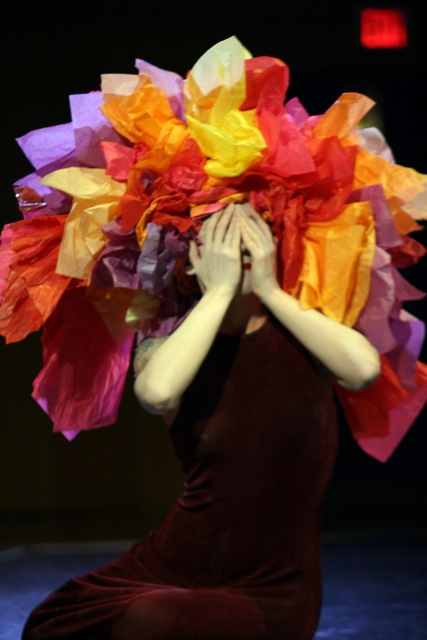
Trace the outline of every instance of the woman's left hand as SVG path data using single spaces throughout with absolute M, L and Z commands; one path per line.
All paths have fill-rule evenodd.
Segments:
M 267 224 L 248 202 L 239 206 L 238 213 L 240 220 L 241 233 L 243 242 L 251 257 L 251 269 L 250 274 L 252 290 L 261 300 L 269 295 L 271 291 L 279 287 L 276 274 L 276 246 L 271 231 Z

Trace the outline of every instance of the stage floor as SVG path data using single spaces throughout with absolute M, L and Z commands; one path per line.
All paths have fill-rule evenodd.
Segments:
M 394 540 L 368 539 L 362 534 L 339 540 L 333 536 L 323 544 L 324 594 L 322 616 L 315 636 L 316 640 L 327 638 L 342 640 L 427 640 L 427 544 L 424 539 Z M 19 640 L 22 627 L 29 611 L 49 593 L 70 577 L 84 573 L 115 558 L 129 545 L 130 541 L 96 543 L 81 543 L 62 545 L 40 545 L 9 549 L 0 553 L 0 640 Z

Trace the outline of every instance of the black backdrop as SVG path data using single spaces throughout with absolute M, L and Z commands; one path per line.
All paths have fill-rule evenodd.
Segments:
M 311 114 L 324 112 L 343 90 L 365 92 L 379 102 L 375 110 L 399 164 L 410 165 L 427 174 L 426 92 L 427 50 L 424 40 L 427 22 L 421 3 L 406 2 L 403 7 L 408 12 L 409 45 L 406 49 L 387 51 L 364 50 L 358 43 L 358 17 L 364 3 L 332 1 L 327 3 L 262 1 L 254 2 L 167 2 L 91 1 L 84 3 L 15 3 L 8 7 L 9 19 L 3 19 L 2 63 L 1 208 L 1 223 L 19 220 L 10 184 L 32 170 L 13 140 L 27 131 L 69 121 L 68 95 L 99 89 L 99 73 L 132 73 L 135 56 L 184 75 L 198 57 L 216 42 L 235 34 L 254 55 L 273 55 L 286 61 L 291 69 L 291 83 L 288 97 L 298 96 Z M 341 445 L 326 511 L 327 527 L 393 527 L 426 525 L 426 415 L 425 411 L 386 466 L 361 453 L 342 424 Z M 0 512 L 24 522 L 26 513 L 35 512 L 31 497 L 33 441 L 35 430 L 49 430 L 48 422 L 35 404 L 28 400 L 32 380 L 41 364 L 41 353 L 36 339 L 30 338 L 27 345 L 2 346 L 1 451 L 2 489 L 5 495 Z M 121 424 L 141 421 L 131 391 L 130 378 L 120 416 Z M 405 277 L 420 288 L 426 288 L 426 260 L 418 266 L 406 270 Z M 72 445 L 60 442 L 54 456 L 67 458 L 70 470 L 63 485 L 72 484 Z M 409 311 L 426 320 L 426 302 L 421 300 L 408 306 Z M 130 464 L 124 451 L 113 463 L 119 477 Z M 61 514 L 72 503 L 58 495 L 52 509 Z M 79 436 L 97 448 L 105 436 L 97 433 Z M 37 497 L 44 514 L 49 511 L 49 502 Z M 145 458 L 135 462 L 133 473 L 139 474 Z M 50 463 L 39 453 L 38 467 Z M 426 244 L 426 234 L 422 231 L 417 237 Z M 20 492 L 18 485 L 23 482 L 27 488 Z M 112 491 L 105 479 L 105 491 Z M 155 477 L 147 486 L 156 486 Z M 129 442 L 137 435 L 128 433 Z M 137 482 L 130 475 L 126 482 Z M 161 468 L 152 473 L 165 474 Z M 78 510 L 78 499 L 73 508 Z

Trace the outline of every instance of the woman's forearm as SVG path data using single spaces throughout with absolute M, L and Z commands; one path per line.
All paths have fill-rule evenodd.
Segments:
M 229 289 L 219 287 L 205 293 L 200 301 L 174 333 L 169 336 L 153 354 L 135 380 L 135 392 L 140 402 L 147 410 L 159 413 L 168 413 L 177 407 L 182 395 L 192 381 L 206 356 L 219 329 L 233 296 Z
M 368 386 L 378 377 L 380 370 L 380 361 L 378 353 L 375 349 L 363 335 L 351 328 L 336 322 L 313 309 L 303 310 L 297 301 L 278 287 L 274 287 L 259 296 L 263 303 L 276 317 L 305 347 L 328 368 L 340 385 L 349 389 L 360 390 Z

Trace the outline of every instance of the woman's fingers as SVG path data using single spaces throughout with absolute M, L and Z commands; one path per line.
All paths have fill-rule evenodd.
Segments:
M 196 269 L 198 264 L 200 261 L 200 256 L 199 249 L 195 241 L 191 240 L 189 246 L 189 257 L 191 264 L 194 269 Z
M 242 215 L 241 221 L 242 237 L 246 247 L 253 257 L 258 257 L 263 255 L 269 251 L 273 244 L 272 238 L 265 235 L 254 220 L 246 216 Z
M 224 246 L 228 247 L 239 253 L 240 258 L 240 242 L 241 238 L 240 217 L 235 211 L 228 226 L 225 237 L 223 242 Z
M 250 203 L 246 202 L 240 208 L 242 215 L 246 220 L 254 222 L 255 226 L 252 228 L 257 228 L 265 239 L 270 240 L 272 236 L 270 228 L 264 220 L 261 215 L 257 213 Z
M 216 225 L 213 237 L 213 242 L 218 246 L 223 243 L 226 236 L 231 222 L 234 218 L 233 216 L 235 209 L 235 204 L 229 204 L 225 209 L 220 212 L 221 214 L 216 224 Z

